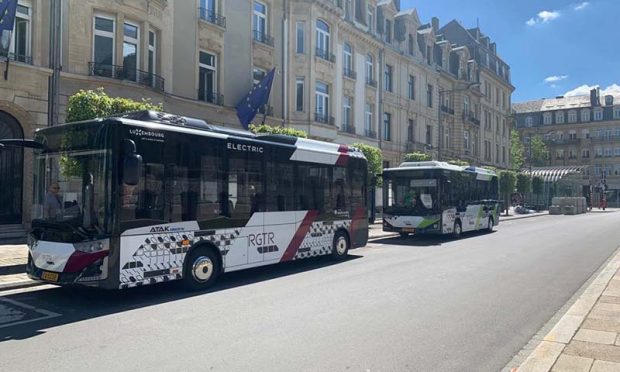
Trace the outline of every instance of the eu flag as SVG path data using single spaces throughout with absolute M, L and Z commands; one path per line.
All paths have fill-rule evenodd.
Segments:
M 258 110 L 268 102 L 269 96 L 275 73 L 275 67 L 260 82 L 254 86 L 246 96 L 240 101 L 236 107 L 237 115 L 243 127 L 247 130 L 249 125 L 255 117 Z
M 17 4 L 17 0 L 0 0 L 0 32 L 5 31 L 12 31 L 13 29 L 15 19 Z

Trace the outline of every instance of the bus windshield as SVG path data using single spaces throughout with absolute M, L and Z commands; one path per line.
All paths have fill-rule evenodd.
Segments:
M 438 180 L 423 173 L 415 174 L 410 173 L 406 174 L 395 174 L 387 175 L 385 179 L 387 190 L 387 198 L 385 208 L 385 212 L 389 214 L 397 214 L 422 215 L 431 213 L 438 208 Z
M 33 228 L 46 230 L 46 240 L 79 241 L 93 239 L 110 233 L 111 224 L 110 219 L 111 205 L 109 192 L 110 188 L 111 151 L 93 142 L 100 142 L 101 138 L 94 138 L 97 133 L 96 128 L 91 126 L 82 130 L 73 128 L 63 131 L 52 129 L 48 132 L 44 131 L 37 134 L 37 141 L 46 144 L 47 150 L 35 155 L 34 169 Z M 60 234 L 53 234 L 54 230 Z

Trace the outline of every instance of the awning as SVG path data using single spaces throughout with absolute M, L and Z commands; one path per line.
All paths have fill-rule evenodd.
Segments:
M 564 176 L 572 174 L 584 174 L 586 166 L 552 166 L 550 167 L 542 167 L 532 168 L 532 176 L 539 176 L 543 178 L 545 182 L 556 182 L 563 178 Z M 524 173 L 530 173 L 525 171 Z

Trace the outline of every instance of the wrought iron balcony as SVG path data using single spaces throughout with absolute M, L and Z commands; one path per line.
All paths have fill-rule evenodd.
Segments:
M 272 36 L 267 34 L 263 31 L 258 30 L 254 30 L 253 33 L 253 39 L 258 42 L 272 47 L 274 46 L 274 40 Z
M 217 13 L 209 9 L 203 8 L 199 8 L 199 11 L 200 19 L 207 22 L 214 24 L 223 28 L 226 28 L 226 18 L 220 14 Z
M 160 91 L 164 91 L 164 78 L 150 72 L 116 65 L 104 64 L 93 62 L 89 62 L 89 76 L 99 76 L 113 79 L 133 81 L 141 85 L 149 87 Z
M 214 91 L 210 92 L 203 90 L 199 90 L 198 93 L 198 100 L 216 105 L 221 106 L 225 105 L 224 104 L 224 96 L 215 92 Z
M 351 134 L 356 134 L 356 131 L 354 126 L 347 124 L 343 124 L 341 130 L 343 132 L 345 132 Z
M 441 111 L 448 114 L 454 115 L 454 109 L 451 108 L 447 106 L 443 105 L 441 105 Z
M 317 47 L 315 50 L 315 54 L 317 57 L 330 62 L 335 62 L 335 55 L 326 50 L 322 48 Z
M 347 68 L 345 67 L 343 71 L 344 76 L 352 79 L 356 79 L 357 77 L 357 75 L 355 71 L 349 68 Z
M 366 137 L 375 139 L 377 138 L 377 134 L 376 132 L 369 129 L 365 129 L 365 135 Z
M 464 111 L 463 114 L 463 120 L 471 123 L 476 125 L 480 125 L 480 120 L 475 117 L 475 113 L 471 111 Z
M 335 125 L 335 120 L 333 116 L 329 116 L 327 113 L 319 112 L 315 112 L 315 121 L 319 123 L 327 124 L 331 125 Z
M 369 86 L 376 88 L 377 86 L 377 81 L 369 77 L 367 77 L 366 80 L 366 84 Z
M 21 62 L 24 63 L 32 65 L 33 64 L 32 57 L 27 55 L 23 55 L 12 53 L 0 52 L 0 59 L 2 60 L 6 60 L 7 58 L 11 61 Z

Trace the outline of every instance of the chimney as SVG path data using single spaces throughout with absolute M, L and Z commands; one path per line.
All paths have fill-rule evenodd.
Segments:
M 496 43 L 494 42 L 490 44 L 490 48 L 493 54 L 496 54 Z
M 432 17 L 431 22 L 434 33 L 438 33 L 439 27 L 439 19 L 436 17 Z
M 592 107 L 599 106 L 600 104 L 598 95 L 599 93 L 598 88 L 595 88 L 590 90 L 590 102 Z

